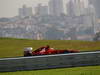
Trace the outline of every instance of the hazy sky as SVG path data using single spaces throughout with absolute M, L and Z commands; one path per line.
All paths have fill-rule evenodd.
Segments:
M 46 4 L 48 1 L 49 0 L 0 0 L 0 17 L 12 17 L 18 15 L 18 8 L 21 8 L 23 4 L 27 4 L 27 6 L 31 6 L 33 8 L 37 5 L 35 4 L 42 3 Z
M 12 17 L 18 15 L 18 8 L 21 8 L 23 4 L 25 4 L 30 7 L 34 8 L 38 3 L 43 3 L 44 5 L 48 5 L 47 4 L 49 0 L 0 0 L 0 17 Z M 65 0 L 63 1 L 67 1 L 69 0 Z
M 18 8 L 21 8 L 23 4 L 26 4 L 28 7 L 32 7 L 32 8 L 36 7 L 38 3 L 41 3 L 45 5 L 47 5 L 47 4 L 49 0 L 0 0 L 0 17 L 12 17 L 18 15 Z M 67 1 L 69 1 L 69 0 L 63 0 L 65 4 Z M 64 7 L 66 7 L 64 6 Z M 35 12 L 33 11 L 33 12 Z M 33 9 L 34 10 L 34 9 Z

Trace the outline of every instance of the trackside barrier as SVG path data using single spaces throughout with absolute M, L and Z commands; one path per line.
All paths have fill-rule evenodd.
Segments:
M 36 70 L 45 69 L 60 68 L 74 67 L 87 66 L 100 65 L 100 51 L 96 51 L 94 52 L 88 52 L 74 53 L 64 54 L 48 55 L 37 56 L 27 57 L 11 58 L 4 58 L 0 59 L 0 72 L 9 72 L 16 71 L 31 70 Z

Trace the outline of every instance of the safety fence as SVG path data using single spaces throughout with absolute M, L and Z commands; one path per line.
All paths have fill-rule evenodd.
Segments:
M 63 54 L 47 55 L 38 56 L 26 57 L 10 58 L 4 58 L 0 59 L 0 72 L 9 72 L 16 71 L 31 70 L 36 70 L 45 69 L 60 68 L 74 67 L 87 66 L 100 65 L 100 51 L 96 51 L 94 52 L 87 52 L 75 53 Z

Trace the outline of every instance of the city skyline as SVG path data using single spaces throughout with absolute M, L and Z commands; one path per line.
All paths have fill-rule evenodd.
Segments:
M 77 40 L 92 40 L 92 37 L 100 28 L 97 24 L 96 20 L 97 20 L 95 12 L 95 8 L 92 4 L 87 2 L 87 0 L 71 0 L 65 3 L 61 0 L 49 0 L 47 3 L 47 4 L 40 2 L 33 6 L 33 3 L 32 6 L 30 6 L 27 4 L 25 4 L 25 3 L 18 7 L 18 9 L 14 9 L 18 11 L 16 17 L 13 16 L 12 18 L 0 18 L 0 36 L 3 37 L 10 37 L 23 38 L 38 39 L 36 40 L 45 39 L 60 39 Z M 14 13 L 13 11 L 15 10 L 11 9 L 8 9 L 10 12 Z M 66 11 L 63 15 L 63 12 L 65 9 Z M 66 5 L 66 8 L 63 8 L 64 5 Z M 33 9 L 33 8 L 35 9 L 34 11 Z M 12 4 L 14 5 L 13 2 Z M 33 12 L 35 13 L 34 15 Z M 5 9 L 7 10 L 7 8 Z M 33 11 L 32 13 L 32 9 Z M 5 12 L 7 13 L 9 12 Z M 69 10 L 66 10 L 67 9 Z M 97 28 L 99 29 L 96 29 Z
M 28 7 L 32 7 L 32 8 L 36 7 L 37 4 L 41 3 L 45 5 L 47 5 L 47 2 L 50 0 L 43 0 L 39 1 L 35 0 L 0 0 L 0 18 L 3 17 L 13 17 L 17 15 L 18 15 L 18 8 L 22 8 L 22 7 L 25 3 Z M 13 10 L 13 11 L 12 12 L 12 10 Z
M 49 0 L 43 0 L 39 1 L 35 0 L 0 0 L 0 18 L 5 17 L 11 17 L 18 16 L 18 10 L 20 7 L 21 9 L 24 4 L 28 6 L 28 7 L 32 7 L 33 13 L 33 15 L 35 10 L 33 9 L 40 3 L 42 3 L 44 5 L 48 5 L 48 1 L 51 1 Z M 63 2 L 65 5 L 69 0 L 65 0 L 67 1 L 63 0 Z M 66 6 L 66 5 L 64 7 L 64 12 L 66 12 L 66 8 L 65 10 Z M 85 1 L 86 1 L 87 0 L 85 0 Z M 12 10 L 13 10 L 13 11 L 12 12 Z

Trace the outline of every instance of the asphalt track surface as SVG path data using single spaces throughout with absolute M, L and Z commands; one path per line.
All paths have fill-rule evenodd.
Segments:
M 85 52 L 75 53 L 71 53 L 59 54 L 46 55 L 33 56 L 24 57 L 20 57 L 8 58 L 1 58 L 0 60 L 9 60 L 18 59 L 31 58 L 39 58 L 46 57 L 59 56 L 67 56 L 68 54 L 68 56 L 72 55 L 76 55 L 89 54 L 96 53 L 100 53 L 100 50 L 95 50 L 97 51 L 88 52 L 90 51 Z

